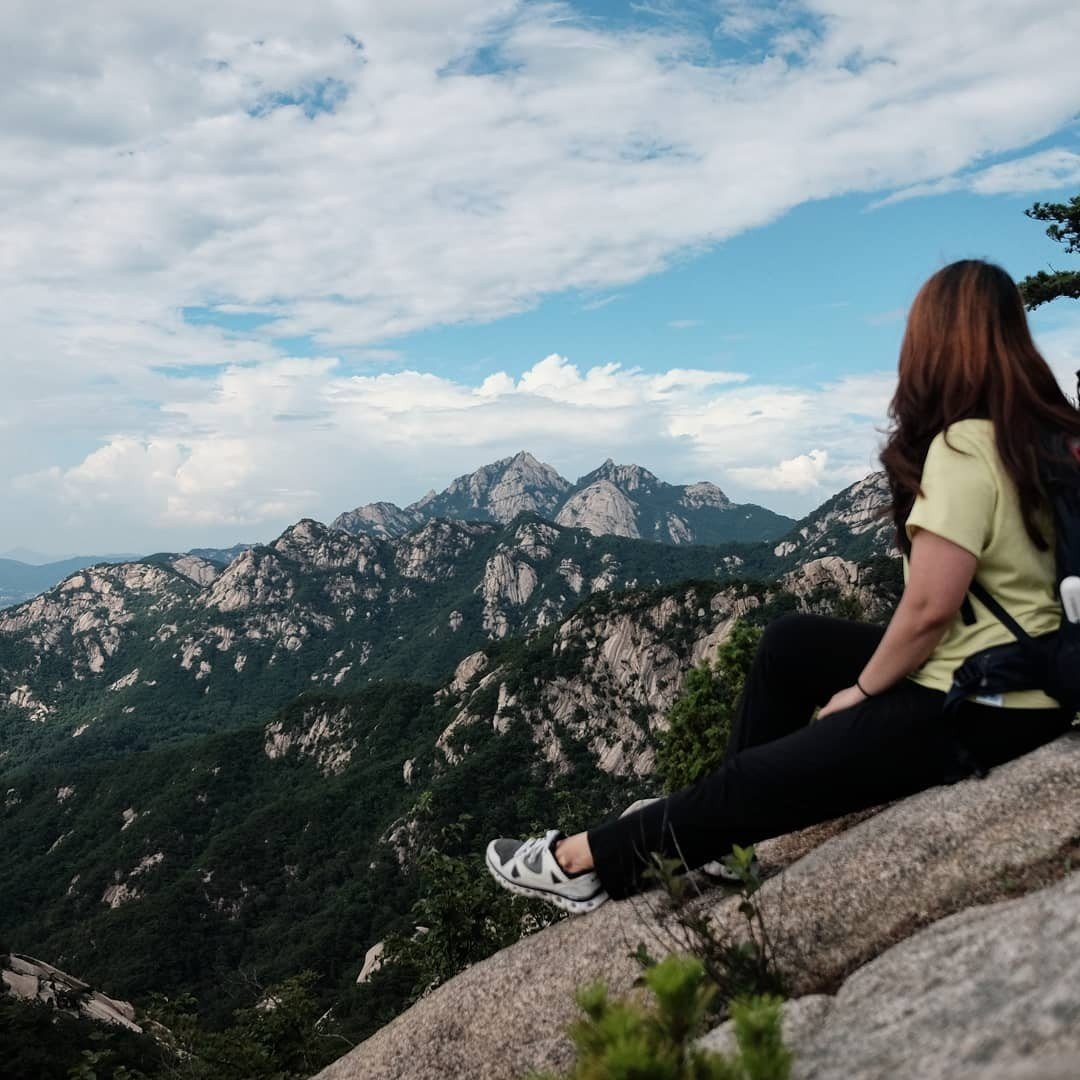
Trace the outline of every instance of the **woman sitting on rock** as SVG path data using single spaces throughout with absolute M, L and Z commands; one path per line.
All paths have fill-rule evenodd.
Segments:
M 891 428 L 881 459 L 888 477 L 898 538 L 904 552 L 905 590 L 888 628 L 811 615 L 787 615 L 767 627 L 752 665 L 722 767 L 699 782 L 617 820 L 568 836 L 557 830 L 531 840 L 495 839 L 487 848 L 488 869 L 502 886 L 580 914 L 637 891 L 656 853 L 696 869 L 739 844 L 744 846 L 956 780 L 1025 754 L 1065 732 L 1073 717 L 1041 691 L 1018 691 L 990 699 L 967 699 L 946 719 L 941 708 L 955 669 L 977 651 L 1013 640 L 1007 628 L 979 605 L 964 604 L 975 576 L 1031 635 L 1049 633 L 1060 624 L 1050 519 L 1039 483 L 1040 432 L 1055 431 L 1080 436 L 1080 419 L 1032 341 L 1019 291 L 1003 269 L 978 260 L 947 265 L 924 284 L 911 308 L 899 359 L 899 382 L 890 408 Z

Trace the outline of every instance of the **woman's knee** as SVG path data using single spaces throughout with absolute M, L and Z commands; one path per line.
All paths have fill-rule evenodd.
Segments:
M 797 613 L 787 613 L 773 620 L 766 626 L 759 644 L 759 652 L 770 659 L 796 656 L 805 652 L 809 641 L 813 641 L 821 629 L 819 616 Z

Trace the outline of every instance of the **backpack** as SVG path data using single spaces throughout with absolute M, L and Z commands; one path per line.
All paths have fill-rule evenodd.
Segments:
M 1064 613 L 1057 631 L 1035 637 L 1029 635 L 976 578 L 969 594 L 1010 630 L 1016 640 L 972 654 L 957 670 L 943 706 L 947 715 L 967 698 L 1019 690 L 1040 689 L 1071 711 L 1080 712 L 1080 440 L 1059 436 L 1050 440 L 1050 451 L 1041 475 L 1053 514 L 1057 589 Z M 975 621 L 969 600 L 965 600 L 965 622 Z

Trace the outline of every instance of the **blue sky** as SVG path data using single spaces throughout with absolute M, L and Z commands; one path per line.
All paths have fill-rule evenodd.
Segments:
M 8 505 L 0 545 L 52 551 L 156 550 L 269 538 L 302 515 L 323 518 L 376 498 L 406 503 L 461 473 L 525 447 L 574 479 L 608 457 L 641 463 L 675 483 L 709 478 L 734 496 L 799 516 L 872 468 L 907 305 L 925 276 L 955 257 L 988 256 L 1016 275 L 1069 261 L 1023 208 L 1080 191 L 1080 10 L 1065 1 L 891 5 L 819 0 L 803 3 L 550 4 L 470 0 L 309 6 L 198 0 L 181 10 L 149 13 L 134 0 L 106 0 L 103 13 L 64 12 L 47 36 L 31 4 L 18 0 L 0 19 L 12 66 L 1 135 L 3 332 L 7 406 L 0 418 L 0 478 Z M 1032 318 L 1038 340 L 1065 383 L 1080 361 L 1080 306 L 1058 301 Z

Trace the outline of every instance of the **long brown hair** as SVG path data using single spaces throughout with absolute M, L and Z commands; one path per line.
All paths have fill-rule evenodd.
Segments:
M 954 262 L 934 274 L 921 288 L 911 308 L 899 357 L 899 382 L 889 410 L 891 425 L 881 459 L 889 481 L 898 542 L 905 551 L 911 550 L 904 526 L 920 487 L 921 474 L 931 440 L 954 423 L 971 417 L 992 420 L 998 453 L 1006 472 L 1016 485 L 1026 532 L 1041 551 L 1048 546 L 1035 518 L 1043 500 L 1039 469 L 1041 458 L 1049 452 L 1043 436 L 1054 431 L 1080 437 L 1080 415 L 1067 398 L 1032 340 L 1021 296 L 1011 277 L 1000 267 L 977 259 Z

